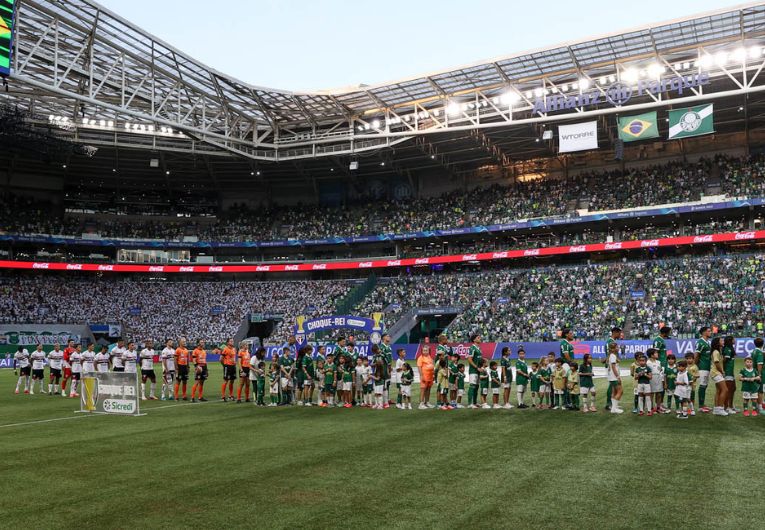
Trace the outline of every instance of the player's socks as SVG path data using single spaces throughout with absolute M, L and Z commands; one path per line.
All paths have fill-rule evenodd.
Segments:
M 224 382 L 221 387 L 221 396 L 223 400 L 226 396 L 226 383 Z
M 179 388 L 180 386 L 177 382 L 174 386 L 174 396 L 175 400 L 178 400 L 179 394 Z
M 652 411 L 653 403 L 652 397 L 649 395 L 645 397 L 646 403 L 646 410 L 648 411 Z
M 638 408 L 639 399 L 639 395 L 637 394 L 635 394 L 634 399 L 634 407 L 632 408 Z
M 187 396 L 187 383 L 184 381 L 182 385 L 182 390 L 184 400 Z
M 145 383 L 142 383 L 140 384 L 141 388 L 141 398 L 145 399 L 145 387 L 146 387 Z
M 699 386 L 699 393 L 698 391 L 699 401 L 698 399 L 699 408 L 703 408 L 705 405 L 706 386 Z
M 383 389 L 382 399 L 383 403 L 389 403 L 389 392 L 386 388 L 384 391 Z
M 611 402 L 612 395 L 612 391 L 610 383 L 607 387 L 606 394 L 606 406 L 608 407 Z
M 524 392 L 520 390 L 517 390 L 517 402 L 519 406 L 523 404 L 524 398 Z
M 152 382 L 150 385 L 150 396 L 151 398 L 155 398 L 155 393 L 156 385 L 157 384 Z
M 18 392 L 19 392 L 23 378 L 23 376 L 21 376 L 20 378 L 19 376 L 17 383 L 15 391 Z
M 618 410 L 619 408 L 619 401 L 615 399 L 612 398 L 611 401 L 611 408 L 614 409 Z
M 402 397 L 400 388 L 400 384 L 396 383 L 397 389 L 397 395 L 396 402 L 397 404 L 401 404 L 402 402 Z

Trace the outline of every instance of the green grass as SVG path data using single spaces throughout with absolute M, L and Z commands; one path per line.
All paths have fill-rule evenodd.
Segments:
M 653 418 L 539 410 L 378 411 L 362 409 L 268 408 L 217 402 L 166 407 L 168 402 L 144 402 L 145 417 L 75 416 L 76 401 L 59 397 L 12 395 L 15 379 L 11 370 L 0 372 L 0 446 L 4 449 L 0 466 L 0 519 L 3 527 L 69 528 L 206 527 L 320 528 L 415 527 L 594 527 L 599 523 L 603 528 L 748 527 L 757 519 L 756 492 L 765 488 L 765 480 L 757 470 L 765 427 L 765 418 L 696 416 L 683 423 L 670 414 Z M 220 370 L 213 367 L 206 397 L 217 398 L 220 387 Z M 75 419 L 6 427 L 12 423 L 59 418 Z M 631 409 L 631 387 L 628 383 L 622 404 Z M 603 381 L 599 380 L 599 407 L 604 404 Z

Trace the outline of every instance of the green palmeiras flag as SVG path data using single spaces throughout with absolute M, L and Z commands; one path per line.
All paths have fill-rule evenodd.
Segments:
M 669 130 L 668 139 L 679 139 L 687 137 L 709 134 L 714 132 L 713 112 L 713 104 L 699 106 L 674 110 L 669 110 Z
M 659 135 L 657 124 L 657 113 L 654 111 L 637 115 L 622 117 L 618 117 L 618 130 L 619 138 L 625 142 L 629 142 L 658 137 Z

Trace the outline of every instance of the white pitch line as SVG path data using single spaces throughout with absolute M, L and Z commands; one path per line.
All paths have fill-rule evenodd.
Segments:
M 8 424 L 4 424 L 0 425 L 0 428 L 12 427 L 29 425 L 43 423 L 58 421 L 70 420 L 75 419 L 88 417 L 91 415 L 76 415 L 72 416 L 57 418 L 24 422 Z
M 31 421 L 8 424 L 0 424 L 0 428 L 14 427 L 44 423 L 69 420 L 88 417 L 99 416 L 104 416 L 104 414 L 85 414 L 81 415 L 77 415 L 58 418 Z M 204 403 L 184 403 L 160 406 L 147 409 L 145 409 L 142 415 L 149 411 L 171 408 L 182 406 L 199 405 L 205 404 Z

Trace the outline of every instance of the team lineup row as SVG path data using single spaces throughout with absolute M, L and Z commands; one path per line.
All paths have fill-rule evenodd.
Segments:
M 266 367 L 266 349 L 260 348 L 253 355 L 245 342 L 236 351 L 233 339 L 213 348 L 223 368 L 222 401 L 251 402 L 264 406 L 267 387 L 271 406 L 295 404 L 311 406 L 318 390 L 318 406 L 387 408 L 394 403 L 389 396 L 392 383 L 397 388 L 396 407 L 411 409 L 411 388 L 415 380 L 414 369 L 405 359 L 405 350 L 400 349 L 394 362 L 390 336 L 384 335 L 380 344 L 372 344 L 370 357 L 361 354 L 341 336 L 331 354 L 325 346 L 299 346 L 292 336 Z M 481 336 L 473 335 L 465 364 L 441 334 L 434 357 L 426 353 L 417 358 L 420 388 L 420 409 L 431 408 L 430 395 L 435 385 L 436 407 L 445 410 L 461 408 L 467 384 L 467 407 L 472 408 L 513 408 L 510 397 L 514 379 L 518 408 L 528 408 L 525 398 L 528 389 L 532 407 L 596 412 L 593 358 L 587 353 L 580 364 L 574 361 L 573 332 L 563 329 L 559 357 L 552 353 L 536 362 L 529 363 L 522 348 L 513 361 L 508 347 L 504 348 L 498 361 L 484 359 L 480 349 Z M 699 410 L 724 416 L 738 412 L 732 403 L 736 388 L 734 337 L 711 337 L 711 328 L 701 327 L 695 351 L 678 360 L 665 346 L 672 330 L 665 325 L 647 353 L 638 353 L 629 371 L 635 382 L 634 413 L 642 414 L 670 413 L 673 405 L 681 419 L 695 414 L 697 397 Z M 14 368 L 20 372 L 15 391 L 33 394 L 36 381 L 44 394 L 45 364 L 49 365 L 48 393 L 75 397 L 83 374 L 107 371 L 137 373 L 140 365 L 142 399 L 156 399 L 155 349 L 149 339 L 139 353 L 134 342 L 119 341 L 111 351 L 103 345 L 97 353 L 92 343 L 84 350 L 72 340 L 63 351 L 58 344 L 47 355 L 40 345 L 31 353 L 20 347 L 14 356 Z M 160 399 L 188 400 L 187 382 L 193 374 L 191 401 L 206 401 L 203 388 L 208 377 L 206 344 L 200 339 L 191 352 L 182 338 L 177 346 L 169 339 L 157 357 L 162 368 Z M 761 378 L 765 356 L 762 338 L 756 338 L 754 351 L 738 374 L 744 405 L 744 416 L 756 415 L 762 410 L 763 390 Z M 606 409 L 619 414 L 622 394 L 619 345 L 621 329 L 615 326 L 606 342 L 607 357 L 604 361 L 608 383 Z M 706 391 L 711 379 L 715 386 L 714 410 L 706 406 Z M 239 381 L 235 399 L 234 385 Z

